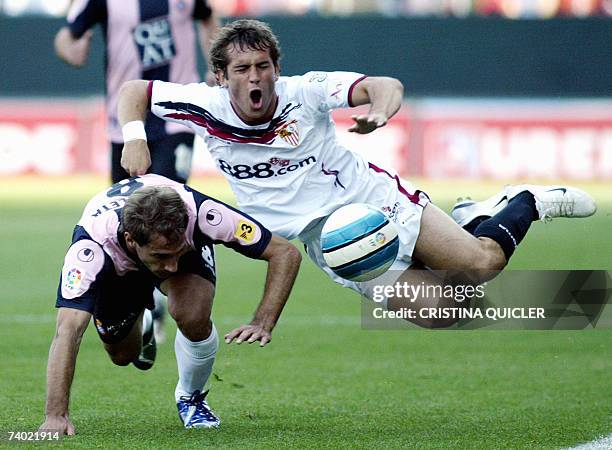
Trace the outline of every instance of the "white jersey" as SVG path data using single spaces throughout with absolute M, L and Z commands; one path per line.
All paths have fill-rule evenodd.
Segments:
M 314 220 L 326 216 L 344 204 L 368 200 L 372 201 L 372 194 L 382 188 L 380 198 L 382 202 L 388 189 L 389 177 L 396 178 L 382 169 L 374 170 L 360 156 L 341 146 L 336 137 L 335 126 L 330 113 L 332 109 L 350 107 L 352 90 L 364 76 L 358 73 L 340 72 L 309 72 L 302 76 L 280 77 L 275 87 L 279 100 L 272 120 L 264 125 L 249 126 L 242 121 L 231 106 L 227 89 L 220 87 L 209 87 L 203 83 L 183 85 L 157 81 L 150 84 L 151 108 L 153 113 L 163 119 L 182 123 L 189 126 L 199 135 L 203 137 L 212 156 L 232 187 L 240 209 L 255 217 L 273 231 L 289 239 L 295 238 Z

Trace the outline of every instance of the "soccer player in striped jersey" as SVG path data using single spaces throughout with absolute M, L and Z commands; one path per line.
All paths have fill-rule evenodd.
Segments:
M 249 258 L 268 261 L 268 268 L 263 296 L 250 323 L 236 328 L 225 335 L 225 342 L 258 342 L 264 347 L 271 339 L 271 333 L 289 296 L 301 259 L 299 251 L 285 239 L 275 235 L 250 216 L 184 185 L 157 175 L 150 174 L 124 180 L 99 193 L 89 201 L 73 233 L 72 243 L 66 254 L 57 294 L 57 327 L 49 354 L 47 373 L 46 419 L 39 429 L 57 431 L 63 434 L 75 434 L 69 414 L 69 397 L 81 338 L 92 318 L 99 336 L 113 363 L 120 366 L 132 365 L 142 370 L 149 370 L 155 361 L 156 345 L 152 329 L 152 291 L 156 287 L 167 295 L 170 314 L 177 323 L 175 350 L 179 376 L 174 394 L 180 419 L 185 428 L 216 428 L 220 422 L 207 403 L 204 387 L 211 373 L 218 346 L 218 335 L 211 316 L 217 274 L 214 255 L 214 244 L 222 244 Z
M 397 226 L 401 246 L 391 274 L 401 274 L 398 281 L 438 284 L 442 282 L 432 273 L 408 270 L 416 266 L 439 270 L 477 271 L 484 278 L 503 268 L 533 221 L 547 217 L 582 217 L 592 215 L 597 207 L 585 192 L 567 187 L 518 186 L 504 191 L 498 202 L 466 205 L 464 229 L 432 203 L 427 195 L 388 170 L 366 161 L 340 144 L 336 138 L 331 109 L 370 104 L 368 113 L 353 116 L 354 123 L 349 131 L 366 135 L 385 125 L 400 108 L 403 97 L 403 86 L 398 80 L 386 77 L 372 77 L 350 72 L 311 72 L 298 76 L 280 76 L 280 51 L 277 38 L 266 24 L 252 20 L 238 20 L 223 27 L 218 33 L 211 50 L 211 62 L 220 86 L 212 88 L 202 84 L 182 85 L 158 81 L 132 81 L 124 84 L 119 100 L 119 119 L 130 137 L 123 150 L 122 164 L 133 176 L 145 172 L 150 164 L 150 154 L 142 124 L 149 110 L 164 120 L 186 124 L 203 137 L 219 169 L 230 183 L 241 208 L 287 239 L 299 238 L 306 246 L 310 258 L 336 282 L 372 298 L 372 289 L 381 281 L 354 282 L 341 279 L 325 264 L 320 247 L 320 233 L 326 218 L 339 207 L 351 203 L 367 203 L 381 208 Z M 428 298 L 405 305 L 405 300 L 392 297 L 384 301 L 390 309 L 430 307 Z M 416 322 L 424 326 L 447 326 L 449 322 L 434 320 Z
M 61 59 L 76 67 L 83 66 L 87 60 L 92 38 L 92 29 L 99 24 L 103 33 L 105 48 L 106 105 L 108 122 L 108 136 L 112 149 L 111 174 L 113 183 L 128 177 L 120 164 L 123 141 L 116 111 L 119 89 L 125 81 L 136 79 L 162 80 L 177 83 L 200 82 L 200 77 L 197 70 L 197 38 L 207 60 L 211 38 L 219 27 L 219 22 L 206 0 L 74 0 L 69 10 L 66 25 L 60 29 L 55 38 L 55 50 Z M 182 183 L 186 182 L 190 172 L 194 137 L 193 131 L 184 126 L 163 121 L 150 114 L 147 119 L 146 129 L 152 156 L 152 165 L 148 172 L 159 174 Z M 212 85 L 214 81 L 213 73 L 207 72 L 206 78 Z

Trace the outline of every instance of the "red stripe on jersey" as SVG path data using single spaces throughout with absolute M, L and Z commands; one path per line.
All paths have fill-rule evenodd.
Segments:
M 170 113 L 163 116 L 178 120 L 185 120 L 190 121 L 206 129 L 210 135 L 233 142 L 242 143 L 271 144 L 274 140 L 276 136 L 275 130 L 271 130 L 259 137 L 242 137 L 222 130 L 213 126 L 204 118 L 195 114 L 175 113 Z
M 417 189 L 412 195 L 401 185 L 398 175 L 393 176 L 383 169 L 377 166 L 372 163 L 368 163 L 370 169 L 371 169 L 378 173 L 384 173 L 390 178 L 395 180 L 398 188 L 399 192 L 406 196 L 411 202 L 418 205 L 422 207 L 423 205 L 420 204 L 420 194 L 422 194 L 429 198 L 427 194 Z
M 354 89 L 357 84 L 366 78 L 367 78 L 367 75 L 364 75 L 353 82 L 350 87 L 348 93 L 348 103 L 350 107 L 354 107 L 355 106 L 353 103 L 352 98 L 352 94 Z
M 151 110 L 151 102 L 153 86 L 153 80 L 152 80 L 148 82 L 147 89 L 147 109 L 150 110 Z

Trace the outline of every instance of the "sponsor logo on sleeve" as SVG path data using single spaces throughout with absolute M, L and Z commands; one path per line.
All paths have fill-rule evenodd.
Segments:
M 218 226 L 222 221 L 223 217 L 221 213 L 217 210 L 215 209 L 211 209 L 206 212 L 206 214 L 205 219 L 208 224 L 212 226 Z
M 316 82 L 320 83 L 326 80 L 328 76 L 326 73 L 316 72 L 312 74 L 309 80 L 309 82 Z
M 92 249 L 88 248 L 83 248 L 78 251 L 77 255 L 77 259 L 80 261 L 85 263 L 93 261 L 94 257 L 94 253 Z
M 80 287 L 84 274 L 79 269 L 75 267 L 67 271 L 64 280 L 64 287 L 71 291 L 78 289 Z
M 253 241 L 257 227 L 256 225 L 251 222 L 244 220 L 239 220 L 234 236 L 239 239 L 247 243 L 251 243 Z

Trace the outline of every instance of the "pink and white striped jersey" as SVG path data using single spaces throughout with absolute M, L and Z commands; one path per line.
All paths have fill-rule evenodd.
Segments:
M 179 83 L 189 83 L 201 81 L 197 71 L 197 54 L 196 33 L 194 29 L 194 20 L 207 20 L 212 13 L 205 0 L 75 0 L 70 7 L 67 19 L 67 24 L 74 38 L 79 38 L 89 29 L 100 23 L 106 44 L 106 102 L 109 138 L 113 142 L 119 143 L 123 142 L 117 115 L 118 92 L 121 85 L 126 81 L 134 79 L 162 80 Z M 178 124 L 164 123 L 151 115 L 147 121 L 147 134 L 152 141 L 161 139 L 164 135 L 188 131 Z
M 259 258 L 271 239 L 271 232 L 249 216 L 221 202 L 192 189 L 188 186 L 158 175 L 150 174 L 143 176 L 126 179 L 97 194 L 87 204 L 73 234 L 73 242 L 65 257 L 59 291 L 60 306 L 68 306 L 93 311 L 94 299 L 91 298 L 91 287 L 109 277 L 122 277 L 130 272 L 146 270 L 135 254 L 130 253 L 127 249 L 120 226 L 122 209 L 129 196 L 139 188 L 149 186 L 168 186 L 178 193 L 187 206 L 189 218 L 184 239 L 191 250 L 201 253 L 204 261 L 214 273 L 214 256 L 212 245 L 221 244 L 251 258 Z

